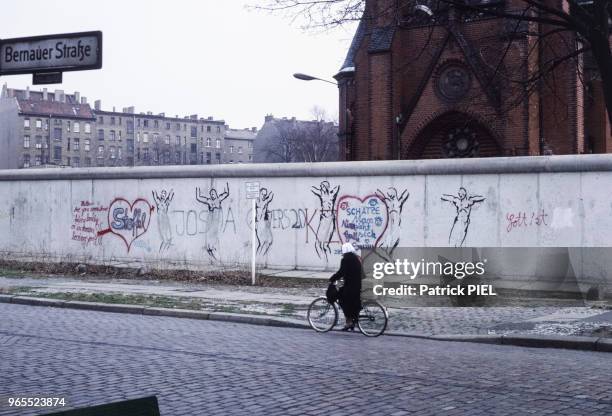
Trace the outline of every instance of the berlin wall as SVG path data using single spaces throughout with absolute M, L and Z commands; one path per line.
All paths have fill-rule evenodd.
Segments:
M 259 181 L 261 189 L 256 205 L 257 264 L 261 268 L 328 270 L 338 267 L 341 242 L 351 241 L 360 246 L 388 248 L 397 245 L 407 247 L 612 247 L 612 204 L 608 201 L 612 186 L 612 154 L 458 160 L 357 162 L 349 163 L 232 165 L 119 168 L 9 170 L 0 171 L 0 252 L 7 258 L 29 258 L 62 261 L 141 265 L 152 268 L 183 268 L 205 270 L 221 266 L 249 265 L 251 249 L 251 200 L 246 199 L 245 182 Z M 603 266 L 592 274 L 602 273 Z

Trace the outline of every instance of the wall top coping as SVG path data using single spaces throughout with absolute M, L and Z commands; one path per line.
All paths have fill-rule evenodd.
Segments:
M 70 180 L 115 179 L 161 179 L 184 178 L 241 178 L 290 177 L 330 177 L 375 176 L 438 175 L 479 174 L 501 174 L 583 172 L 605 172 L 612 171 L 612 154 L 596 154 L 594 155 L 567 155 L 511 157 L 463 159 L 405 160 L 309 163 L 271 163 L 249 164 L 196 165 L 124 167 L 76 168 L 48 168 L 0 170 L 0 181 Z

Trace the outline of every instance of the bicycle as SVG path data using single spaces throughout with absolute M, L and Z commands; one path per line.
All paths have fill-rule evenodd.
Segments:
M 375 300 L 367 300 L 362 302 L 362 307 L 357 321 L 357 325 L 361 333 L 369 337 L 376 337 L 382 335 L 386 329 L 389 320 L 387 309 L 379 302 Z M 339 315 L 337 302 L 329 303 L 326 297 L 319 297 L 314 300 L 308 308 L 307 317 L 310 327 L 316 331 L 321 333 L 330 331 L 338 322 Z

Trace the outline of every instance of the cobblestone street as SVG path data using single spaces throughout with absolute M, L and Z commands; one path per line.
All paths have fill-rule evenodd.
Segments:
M 162 415 L 216 414 L 281 415 L 411 414 L 428 415 L 449 414 L 492 415 L 559 414 L 563 415 L 608 414 L 612 412 L 612 384 L 609 375 L 612 370 L 612 361 L 606 353 L 512 347 L 481 344 L 442 342 L 393 337 L 367 338 L 357 334 L 334 333 L 318 334 L 308 330 L 275 328 L 218 322 L 0 304 L 0 374 L 0 415 L 31 415 L 49 413 L 49 409 L 17 409 L 6 406 L 8 397 L 65 397 L 67 406 L 74 407 L 104 403 L 154 394 L 158 396 Z

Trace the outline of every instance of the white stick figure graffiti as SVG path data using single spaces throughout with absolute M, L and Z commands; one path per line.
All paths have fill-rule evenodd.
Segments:
M 169 206 L 174 196 L 172 188 L 168 193 L 164 188 L 158 196 L 157 191 L 152 191 L 153 198 L 155 202 L 157 210 L 157 221 L 159 236 L 160 234 L 161 243 L 159 249 L 159 253 L 168 249 L 172 243 L 172 229 L 168 213 Z
M 322 181 L 319 187 L 312 186 L 311 192 L 319 198 L 320 204 L 320 211 L 319 222 L 316 234 L 316 238 L 315 249 L 319 258 L 323 257 L 327 260 L 331 250 L 329 246 L 336 229 L 336 221 L 335 202 L 340 188 L 339 184 L 331 190 L 329 181 Z
M 457 196 L 448 194 L 444 194 L 441 198 L 442 201 L 451 202 L 455 206 L 456 214 L 449 236 L 449 244 L 455 247 L 462 247 L 467 235 L 469 226 L 472 207 L 477 203 L 485 201 L 485 197 L 477 195 L 468 195 L 466 188 L 460 187 Z
M 388 219 L 388 223 L 382 246 L 386 249 L 387 253 L 391 255 L 393 251 L 398 245 L 400 240 L 401 216 L 403 206 L 409 196 L 409 193 L 406 188 L 399 196 L 397 189 L 390 186 L 385 194 L 381 190 L 377 189 L 376 194 L 379 198 L 385 202 L 387 209 Z
M 222 203 L 229 195 L 229 185 L 227 182 L 223 193 L 219 194 L 215 188 L 210 188 L 208 197 L 203 195 L 200 188 L 196 186 L 196 200 L 201 203 L 207 206 L 208 210 L 207 226 L 205 232 L 205 246 L 204 248 L 210 257 L 215 260 L 218 260 L 219 242 L 219 235 L 222 225 Z
M 270 192 L 264 187 L 260 189 L 259 197 L 256 200 L 256 222 L 255 227 L 258 244 L 257 249 L 257 254 L 265 255 L 269 250 L 273 242 L 271 218 L 269 207 L 269 205 L 273 198 L 274 194 Z

